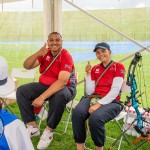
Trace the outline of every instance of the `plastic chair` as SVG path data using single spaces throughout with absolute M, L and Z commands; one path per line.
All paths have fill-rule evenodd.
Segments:
M 16 90 L 18 85 L 17 84 L 17 79 L 31 79 L 29 80 L 34 81 L 35 80 L 36 70 L 35 69 L 27 70 L 23 68 L 12 68 L 11 76 L 13 77 L 14 81 L 16 84 Z M 12 92 L 11 94 L 3 96 L 4 97 L 0 97 L 3 99 L 3 103 L 4 101 L 6 106 L 6 102 L 8 99 L 12 100 L 16 100 L 16 91 Z

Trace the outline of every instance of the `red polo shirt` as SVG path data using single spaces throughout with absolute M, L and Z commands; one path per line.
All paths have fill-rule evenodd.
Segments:
M 68 52 L 66 49 L 62 49 L 60 54 L 59 55 L 50 67 L 45 73 L 40 76 L 39 81 L 41 83 L 48 86 L 52 85 L 57 79 L 58 81 L 58 76 L 61 70 L 62 71 L 69 71 L 67 72 L 71 73 L 70 79 L 68 81 L 67 86 L 76 86 L 76 84 L 75 69 L 72 57 Z M 53 60 L 54 59 L 51 53 L 50 48 L 48 52 L 48 53 L 42 57 L 39 57 L 38 60 L 40 64 L 40 68 L 39 69 L 40 73 L 44 72 L 44 71 Z
M 101 94 L 99 95 L 106 96 L 109 91 L 110 91 L 113 80 L 116 77 L 120 77 L 124 78 L 125 72 L 125 70 L 124 65 L 118 62 L 115 62 L 114 64 L 110 66 L 110 67 L 105 73 L 99 81 L 95 89 L 94 93 Z M 105 69 L 103 65 L 101 64 L 97 64 L 99 65 L 94 66 L 91 71 L 91 79 L 95 81 L 96 82 L 101 74 L 103 73 Z M 119 95 L 115 98 L 118 100 L 120 100 L 120 95 Z

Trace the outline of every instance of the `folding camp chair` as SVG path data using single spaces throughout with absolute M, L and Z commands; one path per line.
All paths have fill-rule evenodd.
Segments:
M 60 121 L 64 123 L 65 123 L 65 127 L 63 131 L 61 132 L 57 132 L 57 131 L 54 133 L 59 134 L 63 134 L 61 135 L 65 134 L 68 128 L 69 122 L 71 117 L 72 111 L 73 107 L 74 109 L 74 105 L 73 102 L 74 104 L 74 99 L 72 100 L 68 103 L 66 105 L 66 110 L 68 114 L 67 117 L 67 119 L 63 120 Z M 40 127 L 43 119 L 44 120 L 46 118 L 47 118 L 48 109 L 47 106 L 47 102 L 45 102 L 42 107 L 40 112 L 37 113 L 38 117 L 40 118 L 38 126 L 39 126 L 40 129 Z M 78 83 L 78 72 L 75 73 L 75 75 Z
M 121 125 L 119 121 L 122 119 L 124 119 L 127 114 L 126 112 L 122 111 L 121 111 L 119 115 L 112 120 L 110 120 L 116 122 L 116 123 L 122 133 L 124 131 L 124 127 Z M 122 140 L 122 136 L 119 141 L 119 144 L 117 150 L 120 150 L 121 144 L 123 141 Z M 109 139 L 115 141 L 116 139 L 109 136 L 106 136 L 106 139 Z M 87 134 L 86 132 L 87 136 L 89 132 L 88 120 L 86 123 L 87 129 Z M 129 142 L 125 134 L 124 136 L 126 141 L 129 145 Z M 85 145 L 85 149 L 88 150 L 95 150 L 87 147 L 86 148 L 86 143 Z
M 8 108 L 11 113 L 14 114 L 14 112 L 12 110 L 3 98 L 0 97 L 0 107 L 2 107 L 4 105 Z
M 25 79 L 29 79 L 33 81 L 35 80 L 35 78 L 36 70 L 34 69 L 28 70 L 21 68 L 12 68 L 11 76 L 13 77 L 15 83 L 17 83 L 17 78 L 18 79 L 23 79 L 21 80 Z M 12 92 L 11 94 L 3 96 L 3 97 L 0 98 L 3 99 L 4 104 L 6 105 L 8 99 L 11 100 L 16 100 L 16 91 Z M 16 85 L 16 90 L 17 88 L 17 84 Z
M 40 128 L 42 121 L 42 120 L 46 119 L 48 114 L 47 101 L 45 101 L 43 105 L 41 106 L 43 107 L 38 108 L 34 108 L 34 112 L 36 117 L 36 120 L 39 120 L 38 127 Z
M 127 111 L 126 113 L 123 109 L 123 111 L 121 111 L 119 115 L 112 120 L 110 120 L 116 122 L 118 127 L 119 127 L 120 131 L 123 132 L 124 131 L 127 120 L 125 120 L 125 124 L 122 126 L 119 121 L 120 120 L 126 118 L 124 117 L 129 118 L 125 116 L 129 115 L 127 113 Z M 121 89 L 121 92 L 128 92 L 129 93 L 131 91 L 129 86 L 126 85 L 126 81 L 124 81 Z M 122 137 L 121 137 L 119 141 L 118 150 L 120 150 L 121 145 L 122 141 Z M 127 143 L 129 144 L 130 143 L 125 134 L 123 136 L 124 136 Z M 116 140 L 117 139 L 107 136 L 105 137 L 108 138 L 112 140 Z M 87 121 L 87 135 L 89 131 L 88 123 Z M 90 150 L 91 150 L 93 149 L 87 148 L 85 145 L 85 149 Z M 85 81 L 85 86 L 83 87 L 86 87 L 86 83 Z M 86 91 L 85 92 L 86 94 Z
M 72 100 L 68 103 L 67 102 L 66 108 L 68 115 L 67 114 L 67 119 L 61 121 L 65 123 L 65 127 L 63 131 L 64 132 L 57 132 L 55 133 L 61 134 L 65 134 L 68 128 L 69 123 L 71 118 L 72 110 L 74 107 L 74 99 Z M 78 84 L 78 77 L 79 73 L 77 72 L 75 72 L 76 80 Z

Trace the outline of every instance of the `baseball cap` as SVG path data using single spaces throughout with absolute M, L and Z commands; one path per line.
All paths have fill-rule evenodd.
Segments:
M 95 52 L 97 48 L 101 48 L 105 50 L 107 49 L 110 50 L 110 47 L 107 43 L 103 42 L 102 43 L 98 43 L 95 47 L 96 48 L 92 51 Z
M 9 94 L 13 92 L 15 89 L 15 82 L 14 82 L 12 77 L 8 75 L 8 65 L 6 59 L 4 57 L 0 56 L 0 96 L 4 96 Z

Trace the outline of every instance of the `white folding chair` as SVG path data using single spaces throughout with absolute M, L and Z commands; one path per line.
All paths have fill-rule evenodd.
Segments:
M 65 134 L 68 128 L 68 127 L 70 120 L 72 112 L 72 110 L 74 107 L 74 99 L 72 100 L 68 103 L 67 102 L 66 108 L 68 115 L 67 114 L 67 118 L 68 119 L 64 120 L 61 121 L 65 123 L 65 127 L 63 132 L 59 134 Z M 75 72 L 76 80 L 78 84 L 78 79 L 79 73 L 77 72 Z M 60 132 L 55 132 L 58 133 Z
M 127 114 L 128 115 L 127 111 L 126 113 L 124 109 L 123 109 L 118 116 L 113 119 L 112 121 L 115 121 L 117 124 L 121 132 L 123 132 L 125 128 L 127 120 L 125 122 L 123 126 L 119 123 L 119 120 L 126 118 Z M 125 92 L 130 93 L 131 91 L 130 87 L 127 85 L 126 86 L 126 81 L 124 80 L 121 90 L 121 92 Z M 118 150 L 120 150 L 123 137 L 124 136 L 125 139 L 128 144 L 130 143 L 125 134 L 124 134 L 120 139 L 119 141 Z M 113 140 L 117 140 L 114 138 L 112 138 L 108 136 L 106 137 Z
M 119 115 L 112 120 L 110 121 L 115 121 L 117 124 L 121 132 L 123 132 L 125 128 L 126 123 L 122 126 L 119 122 L 119 120 L 123 119 L 128 115 L 126 111 L 125 113 L 124 109 L 123 111 L 121 111 Z M 129 92 L 127 93 L 131 92 L 131 90 L 129 86 L 127 84 L 126 86 L 126 81 L 124 81 L 121 89 L 121 92 Z M 118 150 L 120 150 L 121 144 L 123 141 L 122 140 L 123 136 L 122 136 L 119 141 Z M 105 137 L 108 138 L 112 140 L 116 140 L 117 139 L 107 136 Z M 129 145 L 129 142 L 125 134 L 124 136 L 126 141 Z M 88 123 L 87 124 L 87 135 L 89 131 Z M 87 148 L 85 145 L 85 149 L 90 150 L 91 150 L 93 149 Z M 86 87 L 86 83 L 85 86 L 83 87 Z
M 74 99 L 70 101 L 66 106 L 66 108 L 68 112 L 68 116 L 66 122 L 66 124 L 63 134 L 66 133 L 67 129 L 68 129 L 69 121 L 70 120 L 73 108 L 75 108 L 75 104 L 76 105 L 74 101 Z M 78 79 L 79 73 L 77 72 L 75 73 L 77 84 L 78 86 Z
M 16 90 L 18 85 L 17 84 L 17 80 L 22 79 L 22 80 L 25 79 L 31 79 L 29 80 L 34 81 L 35 80 L 36 70 L 34 69 L 28 70 L 21 68 L 12 68 L 11 76 L 13 77 L 14 81 L 16 84 Z M 16 91 L 14 91 L 14 92 L 8 95 L 6 95 L 2 97 L 1 97 L 4 101 L 5 99 L 5 103 L 8 99 L 11 100 L 16 100 Z
M 38 118 L 37 121 L 39 119 L 38 127 L 40 128 L 42 121 L 42 120 L 46 119 L 48 114 L 47 102 L 46 100 L 41 108 L 41 109 L 37 114 L 36 112 L 36 117 Z
M 69 122 L 71 117 L 72 111 L 72 110 L 75 106 L 74 103 L 74 99 L 72 100 L 68 103 L 67 102 L 66 108 L 68 115 L 67 114 L 67 119 L 63 120 L 60 121 L 64 123 L 65 123 L 65 127 L 63 131 L 61 132 L 57 132 L 57 131 L 54 133 L 59 134 L 65 134 L 68 128 Z M 43 105 L 41 110 L 39 114 L 38 115 L 40 119 L 39 121 L 39 125 L 38 125 L 40 128 L 42 121 L 43 120 L 46 118 L 47 118 L 48 108 L 45 106 L 47 106 L 47 102 L 46 101 Z M 75 73 L 75 75 L 78 83 L 78 72 Z
M 28 69 L 20 68 L 12 68 L 11 76 L 15 78 L 29 79 L 31 79 L 33 82 L 35 80 L 36 70 L 34 69 L 26 70 Z

